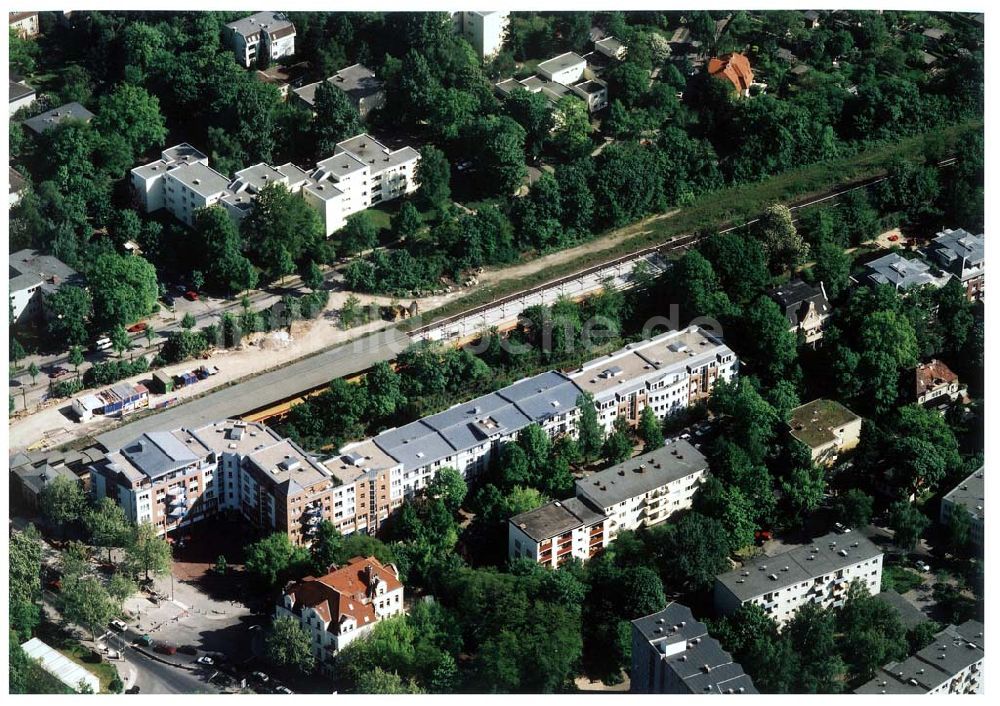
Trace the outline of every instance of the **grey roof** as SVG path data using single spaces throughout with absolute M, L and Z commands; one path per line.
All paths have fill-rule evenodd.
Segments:
M 899 253 L 893 252 L 881 257 L 866 264 L 868 280 L 876 284 L 889 284 L 898 289 L 931 284 L 938 286 L 944 285 L 947 275 L 942 280 L 931 274 L 929 266 L 920 260 L 903 258 Z
M 11 194 L 20 193 L 25 188 L 27 183 L 23 176 L 12 167 L 9 167 L 9 193 Z
M 12 472 L 18 477 L 23 485 L 28 488 L 36 495 L 46 486 L 57 478 L 61 477 L 75 481 L 79 478 L 64 464 L 51 465 L 47 462 L 36 465 L 27 462 L 16 465 L 12 463 L 10 467 Z
M 742 568 L 716 576 L 716 582 L 724 586 L 741 601 L 747 601 L 761 595 L 813 579 L 882 555 L 882 550 L 861 534 L 841 535 L 831 533 L 815 539 L 812 543 L 798 546 L 783 553 L 772 556 L 756 557 L 746 562 Z
M 562 373 L 555 371 L 548 371 L 517 382 L 499 390 L 495 393 L 512 403 L 533 422 L 540 422 L 574 408 L 578 397 L 582 391 Z
M 582 57 L 573 52 L 567 52 L 556 57 L 542 62 L 538 65 L 538 69 L 553 74 L 573 66 L 586 63 Z
M 509 78 L 498 82 L 495 84 L 495 88 L 504 95 L 508 95 L 515 90 L 525 88 L 522 83 L 513 78 Z
M 120 453 L 140 471 L 151 479 L 155 479 L 195 462 L 199 457 L 194 453 L 171 432 L 154 431 L 144 433 L 140 438 L 122 448 Z
M 812 21 L 819 20 L 820 16 L 819 12 L 812 10 L 807 10 L 802 13 L 805 19 Z
M 972 518 L 982 520 L 985 512 L 984 466 L 970 475 L 957 486 L 945 495 L 943 500 L 956 505 L 961 505 L 965 507 Z
M 361 64 L 355 64 L 339 71 L 327 81 L 346 93 L 356 103 L 367 97 L 378 94 L 383 88 L 383 83 L 377 79 L 374 72 Z
M 249 188 L 252 192 L 256 192 L 262 189 L 270 183 L 283 183 L 286 179 L 281 172 L 265 163 L 262 162 L 255 165 L 248 167 L 236 172 L 234 181 L 231 188 L 237 192 L 245 186 Z
M 571 88 L 587 94 L 595 94 L 607 90 L 606 82 L 596 79 L 583 81 L 573 85 Z
M 908 630 L 930 619 L 919 609 L 894 590 L 884 590 L 875 597 L 881 601 L 889 605 L 895 609 L 904 625 Z
M 798 326 L 799 322 L 808 310 L 809 304 L 815 305 L 817 312 L 821 314 L 828 314 L 830 310 L 829 302 L 822 287 L 808 284 L 800 279 L 794 279 L 772 291 L 771 295 L 783 310 L 791 326 Z
M 539 92 L 547 83 L 545 80 L 537 76 L 532 76 L 519 81 L 519 82 L 525 89 L 531 92 Z
M 758 693 L 751 679 L 715 639 L 710 636 L 706 625 L 696 619 L 688 607 L 672 601 L 661 611 L 632 621 L 633 628 L 659 653 L 666 666 L 692 694 L 713 693 L 739 693 L 754 694 Z M 684 642 L 685 648 L 668 656 L 663 656 L 668 646 L 675 646 Z M 633 659 L 645 659 L 646 655 L 634 655 Z
M 328 201 L 341 196 L 344 192 L 329 181 L 318 181 L 310 179 L 302 188 L 324 201 Z
M 294 26 L 282 12 L 264 11 L 226 24 L 227 27 L 244 36 L 249 37 L 263 30 L 273 34 L 290 28 L 294 30 Z
M 28 85 L 22 82 L 9 81 L 9 102 L 13 103 L 28 96 L 35 94 L 35 89 Z
M 969 270 L 982 270 L 984 263 L 984 234 L 974 235 L 962 229 L 945 229 L 936 236 L 930 246 L 930 252 L 945 270 L 961 275 Z
M 596 40 L 595 45 L 607 50 L 614 54 L 618 52 L 624 45 L 621 41 L 613 37 L 608 37 L 597 41 Z
M 345 152 L 340 152 L 317 163 L 317 169 L 313 172 L 312 177 L 317 180 L 323 180 L 327 174 L 335 178 L 362 170 L 367 166 L 355 157 Z
M 705 457 L 686 440 L 678 440 L 670 444 L 576 481 L 576 495 L 585 497 L 598 507 L 607 508 L 708 468 L 708 463 Z
M 891 662 L 882 667 L 873 679 L 856 689 L 855 694 L 925 694 L 943 684 L 965 669 L 984 659 L 984 626 L 980 621 L 971 620 L 959 626 L 950 625 L 936 635 L 934 642 L 901 662 Z
M 225 176 L 211 168 L 199 162 L 186 164 L 170 170 L 168 174 L 204 198 L 208 198 L 226 190 L 230 182 Z
M 198 149 L 187 143 L 180 143 L 162 151 L 161 155 L 163 159 L 172 162 L 190 162 L 206 160 L 207 156 Z
M 350 154 L 361 162 L 367 164 L 374 175 L 384 170 L 420 157 L 419 153 L 411 147 L 406 147 L 393 151 L 365 132 L 347 140 L 337 143 L 337 149 Z
M 77 285 L 82 285 L 84 279 L 76 271 L 52 255 L 44 255 L 33 249 L 24 249 L 9 255 L 9 287 L 11 292 L 23 290 L 41 283 L 43 293 L 53 293 L 63 284 L 67 283 Z
M 309 173 L 306 171 L 289 162 L 285 164 L 276 166 L 275 169 L 285 177 L 288 181 L 289 186 L 293 186 L 297 184 L 301 184 L 309 180 Z
M 511 517 L 509 522 L 537 542 L 559 536 L 579 528 L 603 522 L 605 516 L 595 511 L 576 498 L 560 501 L 553 501 L 533 510 Z
M 36 133 L 41 134 L 67 120 L 74 119 L 90 122 L 95 115 L 77 102 L 72 102 L 45 112 L 39 115 L 24 121 L 24 125 Z
M 939 40 L 948 34 L 948 29 L 932 28 L 927 28 L 922 34 L 926 37 L 935 40 Z

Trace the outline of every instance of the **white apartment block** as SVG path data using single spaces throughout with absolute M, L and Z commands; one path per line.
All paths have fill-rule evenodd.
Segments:
M 739 363 L 736 354 L 715 335 L 696 325 L 684 329 L 668 332 L 634 344 L 590 362 L 569 373 L 568 377 L 582 390 L 592 394 L 598 409 L 598 418 L 606 432 L 610 432 L 616 419 L 623 416 L 632 426 L 637 424 L 642 411 L 647 406 L 652 407 L 658 418 L 663 418 L 707 399 L 719 380 L 731 381 L 737 375 Z
M 295 53 L 295 27 L 283 13 L 268 11 L 255 14 L 227 24 L 226 29 L 227 38 L 238 62 L 246 68 L 251 68 L 260 62 L 262 55 L 267 57 L 270 62 Z
M 538 75 L 545 79 L 568 86 L 582 80 L 587 66 L 586 60 L 581 56 L 573 52 L 567 52 L 558 56 L 540 63 L 537 68 Z
M 508 11 L 456 11 L 451 13 L 456 32 L 461 34 L 472 46 L 480 58 L 486 60 L 494 58 L 501 50 L 506 39 L 510 20 Z
M 289 584 L 284 590 L 281 602 L 276 606 L 275 617 L 290 617 L 298 621 L 310 638 L 314 657 L 322 670 L 328 672 L 337 653 L 355 640 L 369 634 L 379 621 L 404 613 L 404 589 L 399 579 L 398 569 L 392 564 L 384 565 L 373 557 L 355 557 L 344 566 L 318 578 L 310 576 Z
M 366 133 L 337 144 L 334 155 L 319 162 L 311 173 L 289 163 L 275 167 L 261 163 L 239 171 L 232 180 L 209 167 L 207 156 L 186 143 L 163 150 L 160 160 L 131 169 L 131 188 L 137 204 L 147 213 L 164 208 L 179 220 L 192 227 L 198 209 L 219 205 L 238 223 L 249 213 L 257 193 L 269 183 L 281 183 L 290 191 L 301 195 L 320 215 L 326 237 L 345 225 L 347 217 L 379 203 L 413 193 L 417 188 L 415 173 L 420 154 L 410 146 L 392 151 Z
M 577 497 L 561 501 L 553 501 L 534 510 L 514 516 L 508 521 L 508 555 L 511 559 L 526 558 L 554 569 L 572 559 L 586 561 L 602 551 L 609 541 L 606 531 L 609 519 Z
M 970 540 L 973 545 L 980 548 L 984 547 L 985 494 L 984 467 L 981 467 L 944 496 L 941 502 L 939 521 L 943 526 L 947 526 L 954 508 L 958 506 L 964 506 L 970 519 Z
M 38 35 L 40 31 L 38 13 L 36 12 L 9 12 L 9 29 L 14 30 L 21 39 L 30 39 Z
M 940 695 L 979 694 L 983 693 L 984 624 L 975 620 L 970 620 L 960 625 L 950 625 L 936 635 L 932 643 L 901 662 L 891 662 L 878 670 L 875 677 L 853 692 L 859 694 L 921 695 Z
M 742 568 L 717 576 L 714 588 L 714 601 L 716 612 L 721 615 L 729 615 L 748 603 L 760 605 L 779 626 L 784 625 L 802 605 L 812 602 L 827 607 L 843 606 L 851 583 L 858 579 L 873 596 L 880 592 L 883 558 L 882 550 L 861 534 L 841 535 L 832 533 L 777 555 L 750 559 Z
M 694 494 L 706 478 L 709 470 L 707 459 L 687 441 L 679 440 L 672 443 L 576 481 L 576 497 L 608 517 L 607 542 L 613 541 L 619 532 L 659 524 L 678 512 L 691 508 Z

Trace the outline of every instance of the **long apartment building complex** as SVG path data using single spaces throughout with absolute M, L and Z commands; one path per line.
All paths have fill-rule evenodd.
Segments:
M 577 481 L 575 497 L 551 503 L 511 518 L 508 523 L 508 556 L 513 559 L 524 557 L 547 566 L 557 567 L 573 558 L 586 561 L 604 549 L 621 531 L 659 524 L 678 511 L 691 508 L 692 497 L 708 472 L 707 459 L 686 441 L 680 440 Z
M 225 420 L 196 429 L 180 429 L 164 432 L 148 432 L 120 449 L 110 451 L 105 458 L 91 468 L 91 490 L 95 497 L 110 497 L 122 506 L 130 520 L 136 523 L 150 522 L 163 534 L 223 512 L 235 513 L 263 531 L 285 532 L 295 544 L 309 544 L 321 520 L 329 520 L 344 534 L 369 530 L 369 508 L 379 504 L 383 519 L 391 506 L 388 477 L 371 478 L 362 472 L 345 473 L 337 466 L 322 465 L 292 441 L 281 437 L 263 424 Z
M 280 603 L 276 606 L 275 617 L 290 617 L 298 621 L 310 638 L 313 655 L 322 669 L 328 671 L 336 654 L 353 641 L 370 633 L 378 622 L 402 613 L 404 609 L 404 588 L 399 579 L 398 569 L 392 564 L 383 564 L 373 557 L 354 557 L 344 566 L 318 578 L 309 576 L 286 586 Z
M 857 694 L 924 695 L 981 694 L 983 689 L 984 624 L 975 620 L 970 620 L 960 625 L 950 625 L 936 635 L 933 642 L 901 662 L 892 662 L 884 666 L 877 672 L 875 677 L 855 690 Z
M 843 605 L 851 582 L 859 579 L 873 596 L 880 592 L 883 557 L 882 550 L 860 534 L 840 535 L 832 533 L 778 555 L 753 558 L 741 568 L 718 576 L 714 588 L 715 610 L 721 615 L 731 614 L 747 603 L 760 605 L 779 626 L 789 620 L 802 605 L 812 602 L 827 607 Z
M 197 210 L 217 205 L 224 208 L 238 224 L 249 213 L 257 194 L 270 183 L 280 183 L 293 193 L 298 194 L 319 213 L 327 237 L 342 227 L 349 216 L 377 204 L 414 192 L 417 187 L 415 173 L 420 154 L 411 147 L 391 150 L 368 134 L 361 134 L 337 144 L 333 156 L 317 162 L 314 170 L 306 171 L 290 163 L 274 167 L 261 163 L 239 171 L 230 179 L 211 168 L 206 154 L 185 143 L 163 150 L 160 160 L 131 169 L 131 186 L 136 202 L 147 213 L 164 208 L 188 226 L 192 226 Z
M 632 621 L 632 665 L 630 676 L 632 693 L 653 694 L 758 694 L 752 680 L 715 639 L 710 636 L 706 625 L 695 618 L 689 607 L 672 601 L 664 610 Z

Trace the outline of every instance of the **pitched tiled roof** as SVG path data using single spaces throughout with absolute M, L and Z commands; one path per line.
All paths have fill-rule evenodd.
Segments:
M 943 361 L 934 359 L 927 363 L 919 365 L 916 369 L 916 391 L 918 396 L 927 391 L 935 389 L 944 385 L 948 385 L 958 380 L 957 376 Z
M 295 611 L 300 612 L 302 607 L 310 607 L 317 611 L 331 631 L 336 632 L 340 623 L 347 617 L 351 617 L 359 626 L 376 622 L 377 616 L 371 603 L 369 575 L 385 582 L 389 593 L 402 587 L 395 566 L 384 565 L 375 558 L 354 557 L 345 566 L 318 578 L 308 576 L 286 588 L 285 594 L 293 596 Z
M 723 77 L 730 81 L 739 92 L 745 92 L 753 82 L 753 73 L 749 61 L 744 55 L 737 53 L 731 53 L 718 57 L 714 57 L 709 60 L 708 71 L 710 75 Z

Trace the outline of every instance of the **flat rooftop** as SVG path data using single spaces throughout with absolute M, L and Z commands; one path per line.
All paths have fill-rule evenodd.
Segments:
M 23 124 L 36 133 L 40 134 L 68 120 L 80 120 L 89 123 L 95 115 L 77 102 L 71 102 L 40 114 L 32 118 L 25 120 Z
M 751 558 L 742 568 L 719 575 L 715 580 L 724 586 L 742 602 L 816 578 L 882 555 L 883 551 L 860 533 L 845 535 L 831 533 L 814 539 L 811 543 L 798 546 L 777 555 Z
M 283 30 L 294 29 L 294 26 L 283 13 L 271 11 L 262 11 L 225 25 L 229 28 L 245 37 L 249 37 L 262 31 L 273 33 Z
M 305 488 L 327 480 L 339 486 L 340 482 L 328 469 L 308 455 L 303 449 L 289 439 L 283 439 L 279 442 L 250 453 L 246 461 L 265 473 L 276 486 L 287 485 L 287 494 L 291 495 Z
M 232 419 L 224 419 L 192 430 L 190 433 L 208 448 L 220 455 L 228 453 L 244 456 L 249 454 L 263 446 L 280 443 L 283 438 L 264 424 Z
M 204 198 L 209 198 L 228 189 L 230 180 L 220 173 L 200 162 L 193 162 L 171 169 L 167 172 L 168 176 L 176 180 Z
M 152 481 L 199 461 L 211 453 L 209 448 L 182 429 L 171 431 L 149 431 L 122 447 L 118 452 L 130 465 Z
M 347 445 L 336 455 L 324 461 L 323 465 L 344 482 L 351 482 L 370 473 L 376 473 L 394 468 L 400 465 L 397 461 L 380 449 L 372 440 L 368 439 L 354 444 Z
M 248 167 L 236 172 L 236 181 L 233 186 L 238 189 L 245 184 L 251 191 L 255 192 L 259 191 L 271 183 L 284 183 L 286 180 L 285 176 L 278 170 L 262 162 L 255 165 Z
M 592 501 L 596 507 L 609 508 L 628 499 L 644 494 L 675 481 L 708 469 L 707 459 L 686 440 L 678 440 L 672 443 L 576 481 L 577 495 Z
M 336 144 L 338 149 L 342 150 L 369 166 L 372 173 L 376 174 L 385 169 L 419 158 L 419 153 L 411 147 L 405 147 L 395 151 L 391 150 L 368 134 L 362 134 Z
M 339 71 L 332 77 L 328 79 L 330 83 L 346 93 L 356 102 L 362 99 L 379 93 L 383 88 L 382 82 L 376 78 L 375 73 L 361 64 L 354 64 Z
M 971 474 L 957 486 L 945 495 L 943 499 L 957 505 L 961 505 L 966 508 L 972 518 L 983 520 L 985 511 L 984 466 Z
M 46 293 L 55 292 L 63 283 L 81 284 L 83 278 L 77 271 L 70 267 L 54 256 L 42 254 L 38 251 L 33 249 L 23 249 L 9 255 L 9 287 L 11 292 L 18 291 L 40 284 Z
M 554 58 L 541 62 L 538 66 L 538 70 L 553 74 L 571 67 L 577 66 L 582 64 L 585 65 L 586 61 L 579 55 L 573 52 L 567 52 Z
M 561 501 L 553 501 L 534 510 L 514 516 L 509 521 L 537 543 L 553 538 L 582 527 L 593 525 L 604 520 L 605 516 L 596 512 L 585 504 L 575 498 Z
M 788 423 L 791 435 L 812 449 L 819 447 L 837 440 L 834 430 L 861 418 L 843 405 L 833 400 L 817 399 L 792 410 L 790 419 Z

